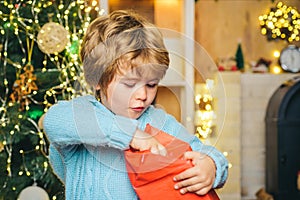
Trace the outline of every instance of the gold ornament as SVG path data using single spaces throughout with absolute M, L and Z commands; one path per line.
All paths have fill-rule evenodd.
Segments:
M 17 102 L 20 103 L 20 110 L 24 110 L 24 106 L 29 104 L 30 99 L 29 101 L 28 95 L 30 95 L 33 91 L 37 91 L 39 89 L 38 88 L 35 82 L 36 78 L 36 77 L 33 73 L 34 69 L 32 65 L 28 64 L 23 68 L 24 71 L 14 83 L 13 86 L 13 91 L 10 97 L 13 103 Z
M 69 42 L 69 32 L 61 25 L 57 23 L 53 22 L 50 22 L 43 25 L 37 36 L 37 42 L 39 47 L 42 52 L 48 54 L 59 53 L 63 51 L 66 47 Z
M 3 142 L 0 142 L 0 151 L 1 153 L 4 149 L 4 145 Z

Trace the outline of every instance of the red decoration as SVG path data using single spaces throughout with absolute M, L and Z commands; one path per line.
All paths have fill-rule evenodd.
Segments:
M 223 66 L 218 66 L 218 70 L 221 71 L 225 71 L 225 67 Z
M 231 68 L 231 71 L 237 71 L 238 69 L 239 68 L 235 65 L 234 64 Z

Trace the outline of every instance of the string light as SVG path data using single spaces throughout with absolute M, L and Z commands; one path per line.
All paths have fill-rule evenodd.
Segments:
M 276 7 L 270 9 L 270 11 L 266 14 L 259 16 L 259 20 L 261 28 L 261 33 L 266 36 L 268 40 L 274 40 L 279 39 L 288 41 L 290 43 L 296 41 L 300 41 L 300 15 L 296 8 L 291 7 L 284 4 L 282 2 L 278 2 L 276 6 Z
M 212 94 L 213 84 L 214 84 L 213 80 L 208 79 L 205 84 L 200 84 L 199 92 L 195 97 L 196 108 L 195 115 L 196 136 L 197 136 L 201 139 L 207 139 L 210 134 L 212 133 L 214 125 L 214 119 L 216 118 L 215 113 L 213 110 L 213 104 L 214 98 L 213 100 Z

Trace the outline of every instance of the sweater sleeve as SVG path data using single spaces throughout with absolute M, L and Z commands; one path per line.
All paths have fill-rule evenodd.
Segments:
M 77 98 L 71 101 L 62 101 L 50 108 L 46 114 L 43 123 L 46 134 L 51 143 L 60 148 L 63 147 L 69 147 L 72 145 L 82 144 L 94 146 L 108 146 L 120 149 L 127 149 L 137 127 L 137 121 L 127 118 L 115 115 L 111 113 L 107 112 L 107 110 L 97 108 L 93 103 L 84 98 Z
M 51 144 L 50 143 L 49 150 L 49 161 L 52 167 L 53 171 L 62 182 L 65 183 L 65 167 L 63 162 L 63 158 L 62 157 L 55 147 Z

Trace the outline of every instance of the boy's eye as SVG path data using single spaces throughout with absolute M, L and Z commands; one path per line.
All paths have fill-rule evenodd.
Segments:
M 147 87 L 151 88 L 155 88 L 157 85 L 157 83 L 153 83 L 155 84 L 147 84 Z
M 134 87 L 136 84 L 133 82 L 124 82 L 123 84 L 128 87 Z

